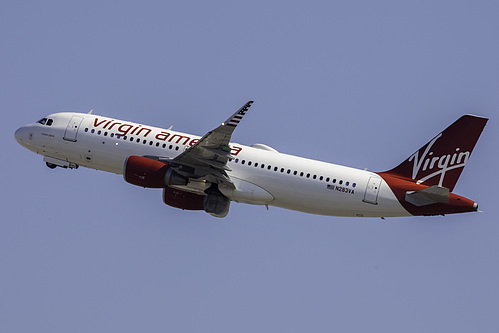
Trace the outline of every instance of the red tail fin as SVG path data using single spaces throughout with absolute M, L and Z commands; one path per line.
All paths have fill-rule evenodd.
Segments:
M 386 172 L 392 176 L 414 180 L 418 183 L 430 186 L 436 185 L 445 187 L 452 191 L 464 167 L 467 162 L 476 143 L 488 119 L 482 117 L 471 115 L 465 115 L 461 117 L 395 168 Z

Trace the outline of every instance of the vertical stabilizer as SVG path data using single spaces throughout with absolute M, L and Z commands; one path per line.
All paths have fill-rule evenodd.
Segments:
M 452 191 L 471 154 L 472 151 L 488 119 L 482 117 L 471 115 L 464 115 L 444 130 L 395 168 L 384 173 L 391 176 L 411 180 L 423 185 L 432 186 L 436 185 L 447 188 Z

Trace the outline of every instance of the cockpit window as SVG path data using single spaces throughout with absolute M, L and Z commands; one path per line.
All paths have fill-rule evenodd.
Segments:
M 39 123 L 43 125 L 51 126 L 53 123 L 53 119 L 45 118 L 44 118 L 40 120 L 36 123 Z

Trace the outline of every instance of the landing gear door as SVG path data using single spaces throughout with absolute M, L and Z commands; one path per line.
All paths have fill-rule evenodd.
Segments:
M 83 119 L 83 117 L 77 116 L 72 116 L 67 126 L 64 136 L 64 140 L 66 140 L 76 142 L 77 140 L 77 136 L 78 130 Z
M 378 196 L 381 182 L 381 178 L 375 176 L 371 176 L 368 182 L 366 189 L 365 195 L 363 201 L 367 203 L 374 204 L 376 205 L 377 203 Z

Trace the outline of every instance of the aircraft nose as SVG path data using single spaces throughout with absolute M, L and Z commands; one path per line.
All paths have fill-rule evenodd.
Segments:
M 28 138 L 28 130 L 25 126 L 19 128 L 15 131 L 14 135 L 17 142 L 22 145 L 23 141 L 26 141 Z
M 21 139 L 22 141 L 21 134 L 21 128 L 19 128 L 15 131 L 14 135 L 17 142 L 20 143 Z

